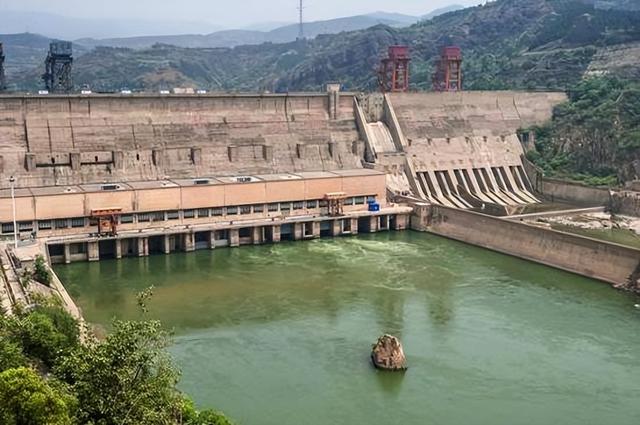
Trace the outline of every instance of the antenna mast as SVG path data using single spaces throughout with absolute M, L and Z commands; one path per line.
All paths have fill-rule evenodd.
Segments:
M 299 32 L 298 39 L 302 40 L 303 38 L 304 40 L 304 34 L 303 15 L 303 11 L 304 7 L 303 4 L 303 0 L 299 0 Z

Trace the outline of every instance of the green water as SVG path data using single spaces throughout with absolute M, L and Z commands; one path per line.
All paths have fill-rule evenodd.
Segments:
M 88 264 L 80 263 L 55 268 L 91 322 L 108 325 L 112 317 L 138 318 L 134 293 L 152 284 L 156 286 L 150 313 L 177 331 L 172 353 L 183 372 L 181 387 L 202 407 L 218 407 L 243 425 L 410 424 L 637 425 L 640 421 L 640 310 L 633 307 L 640 299 L 611 289 L 605 284 L 425 234 L 406 232 L 232 249 Z M 410 368 L 405 374 L 382 373 L 371 368 L 368 357 L 371 344 L 385 331 L 402 337 Z

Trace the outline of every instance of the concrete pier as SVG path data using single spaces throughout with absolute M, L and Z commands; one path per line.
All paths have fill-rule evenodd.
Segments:
M 88 261 L 92 262 L 101 260 L 100 259 L 99 244 L 98 242 L 89 242 L 88 245 Z
M 283 227 L 287 229 L 286 239 L 298 241 L 312 240 L 317 238 L 358 235 L 358 227 L 365 223 L 366 232 L 374 232 L 390 230 L 405 230 L 408 226 L 411 211 L 411 207 L 393 207 L 386 213 L 362 213 L 358 216 L 329 217 L 323 216 L 310 219 L 302 217 L 295 220 L 281 220 L 276 223 L 272 220 L 261 220 L 243 223 L 239 222 L 231 222 L 225 225 L 205 225 L 188 228 L 183 227 L 151 229 L 133 232 L 123 232 L 116 237 L 72 236 L 58 239 L 50 238 L 47 243 L 52 263 L 70 263 L 78 261 L 98 261 L 104 258 L 145 257 L 151 254 L 169 254 L 176 251 L 191 252 L 200 249 L 215 249 L 222 246 L 237 247 L 244 245 L 258 245 L 268 243 L 280 243 L 283 238 Z

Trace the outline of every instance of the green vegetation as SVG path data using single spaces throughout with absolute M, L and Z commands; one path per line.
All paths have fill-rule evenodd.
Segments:
M 18 309 L 14 316 L 0 316 L 0 423 L 10 425 L 50 424 L 55 425 L 77 424 L 126 425 L 148 424 L 232 425 L 225 416 L 214 411 L 197 411 L 192 402 L 177 390 L 179 374 L 165 350 L 170 343 L 170 336 L 157 321 L 114 322 L 112 332 L 102 341 L 87 335 L 81 343 L 79 324 L 54 300 L 39 299 L 31 309 Z M 149 299 L 148 293 L 141 298 Z
M 569 92 L 569 101 L 559 106 L 555 109 L 552 121 L 546 126 L 535 128 L 536 142 L 536 151 L 529 152 L 528 158 L 544 170 L 547 175 L 581 181 L 590 185 L 604 185 L 609 186 L 637 178 L 640 172 L 640 82 L 603 77 L 585 79 Z
M 242 91 L 268 90 L 274 92 L 309 90 L 321 90 L 328 81 L 339 81 L 349 90 L 377 90 L 376 70 L 379 60 L 390 44 L 408 44 L 412 53 L 412 89 L 431 89 L 431 75 L 441 47 L 450 44 L 462 46 L 464 57 L 464 87 L 469 90 L 500 89 L 545 89 L 563 90 L 578 83 L 595 60 L 600 68 L 617 75 L 640 76 L 638 62 L 620 63 L 620 54 L 609 57 L 600 55 L 609 46 L 620 46 L 640 41 L 640 12 L 598 9 L 590 2 L 579 0 L 498 0 L 486 4 L 453 12 L 404 28 L 393 28 L 381 24 L 365 30 L 318 36 L 314 39 L 279 44 L 269 43 L 228 48 L 183 48 L 161 43 L 142 50 L 101 47 L 77 57 L 73 67 L 76 86 L 88 85 L 96 91 L 115 91 L 125 87 L 135 90 L 156 90 L 184 86 L 193 86 L 213 90 Z M 40 67 L 31 71 L 24 69 L 19 80 L 13 80 L 22 89 L 41 88 Z
M 43 256 L 38 254 L 35 259 L 34 266 L 33 275 L 34 279 L 43 284 L 49 286 L 51 283 L 52 275 L 49 269 Z

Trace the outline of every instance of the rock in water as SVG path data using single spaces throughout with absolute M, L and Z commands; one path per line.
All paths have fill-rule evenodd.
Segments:
M 383 335 L 378 339 L 377 343 L 373 345 L 371 356 L 374 366 L 379 369 L 394 371 L 401 371 L 407 369 L 405 356 L 402 345 L 398 338 L 390 335 Z

